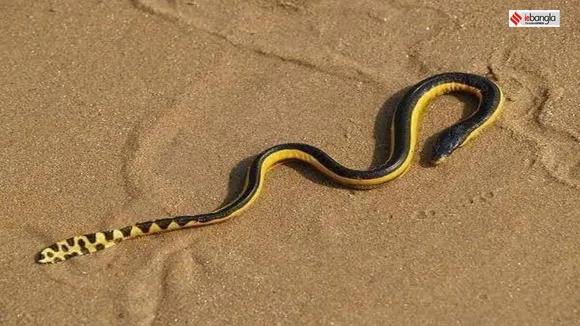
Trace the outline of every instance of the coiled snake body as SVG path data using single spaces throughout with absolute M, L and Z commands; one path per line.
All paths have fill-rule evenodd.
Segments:
M 434 146 L 432 162 L 438 164 L 451 154 L 457 148 L 463 145 L 498 118 L 503 102 L 503 96 L 499 87 L 493 82 L 482 76 L 465 73 L 443 73 L 428 78 L 416 84 L 403 96 L 393 115 L 391 129 L 391 141 L 390 156 L 385 163 L 372 170 L 353 170 L 340 164 L 322 150 L 308 144 L 288 143 L 274 146 L 260 153 L 249 167 L 243 191 L 234 201 L 210 213 L 190 216 L 179 216 L 148 221 L 117 229 L 76 236 L 55 243 L 43 249 L 37 256 L 37 263 L 55 263 L 77 256 L 95 252 L 113 246 L 121 241 L 146 235 L 222 222 L 240 214 L 252 205 L 260 193 L 268 170 L 278 164 L 290 160 L 296 160 L 308 163 L 335 182 L 346 187 L 359 188 L 366 188 L 378 185 L 403 175 L 409 169 L 415 153 L 421 115 L 432 99 L 440 95 L 457 91 L 471 93 L 479 99 L 478 109 L 471 115 L 441 132 Z

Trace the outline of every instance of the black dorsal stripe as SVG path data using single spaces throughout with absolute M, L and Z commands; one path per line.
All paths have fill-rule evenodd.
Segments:
M 161 219 L 153 221 L 160 227 L 160 228 L 164 230 L 168 228 L 168 227 L 171 223 L 174 220 L 171 218 L 167 218 L 165 219 Z
M 148 233 L 153 223 L 152 221 L 148 221 L 150 222 L 145 222 L 136 224 L 136 227 L 140 229 L 143 233 Z
M 132 226 L 129 226 L 125 227 L 121 229 L 120 230 L 124 237 L 129 237 L 131 234 Z
M 114 239 L 114 235 L 112 230 L 108 230 L 110 231 L 104 231 L 103 233 L 105 237 L 106 240 L 108 241 L 112 241 Z
M 185 226 L 188 222 L 196 220 L 194 218 L 196 217 L 192 216 L 179 216 L 174 218 L 174 221 L 181 227 Z

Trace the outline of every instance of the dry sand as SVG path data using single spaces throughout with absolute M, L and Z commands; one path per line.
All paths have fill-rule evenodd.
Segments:
M 281 324 L 340 325 L 419 324 L 568 325 L 580 323 L 580 129 L 579 96 L 580 10 L 574 1 L 443 1 L 167 0 L 35 2 L 5 0 L 0 5 L 0 292 L 0 325 L 166 325 Z M 350 167 L 366 168 L 383 158 L 386 120 L 402 90 L 427 76 L 444 71 L 464 71 L 488 75 L 500 84 L 508 98 L 502 120 L 436 169 L 419 163 L 429 154 L 429 139 L 474 105 L 468 97 L 445 96 L 434 102 L 424 121 L 420 141 L 422 154 L 406 176 L 372 191 L 354 191 L 336 188 L 310 169 L 294 164 L 272 171 L 261 199 L 243 216 L 223 224 L 127 241 L 104 252 L 53 265 L 35 265 L 34 256 L 41 247 L 70 236 L 178 214 L 209 212 L 241 189 L 249 157 L 278 142 L 297 141 L 316 144 Z M 561 9 L 563 27 L 552 29 L 508 29 L 508 9 Z

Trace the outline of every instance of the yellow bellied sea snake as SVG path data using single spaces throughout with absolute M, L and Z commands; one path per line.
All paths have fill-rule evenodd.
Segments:
M 411 87 L 398 104 L 392 116 L 390 156 L 382 165 L 370 170 L 353 170 L 340 164 L 322 150 L 308 144 L 294 143 L 279 144 L 264 151 L 255 158 L 248 170 L 244 188 L 238 198 L 232 202 L 210 213 L 190 216 L 179 216 L 143 222 L 117 229 L 76 236 L 55 243 L 42 250 L 37 256 L 37 263 L 55 263 L 77 256 L 95 252 L 112 246 L 123 240 L 135 238 L 141 236 L 222 222 L 240 214 L 252 205 L 261 192 L 267 170 L 280 163 L 291 160 L 301 161 L 309 164 L 335 182 L 345 187 L 358 188 L 369 188 L 397 178 L 406 172 L 411 164 L 415 152 L 419 129 L 419 120 L 424 110 L 432 99 L 440 95 L 452 92 L 465 92 L 475 95 L 479 101 L 478 107 L 474 113 L 441 132 L 434 145 L 432 162 L 436 164 L 448 157 L 453 151 L 470 140 L 499 116 L 504 100 L 500 88 L 492 81 L 482 76 L 465 73 L 443 73 L 428 78 Z

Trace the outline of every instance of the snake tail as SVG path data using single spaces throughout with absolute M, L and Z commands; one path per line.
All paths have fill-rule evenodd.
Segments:
M 183 217 L 175 217 L 161 219 L 139 223 L 121 228 L 75 236 L 64 240 L 59 241 L 42 250 L 37 257 L 37 262 L 42 263 L 54 263 L 69 259 L 77 256 L 84 255 L 100 251 L 113 246 L 122 241 L 148 235 L 175 230 L 186 227 L 190 227 L 197 223 L 190 221 L 184 221 Z

